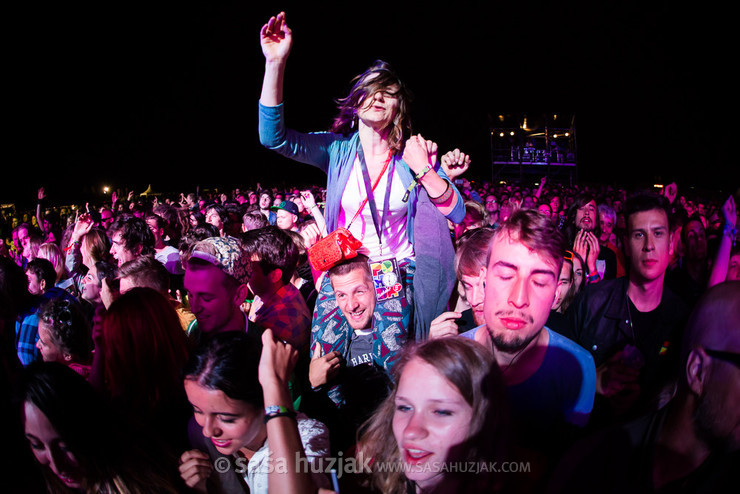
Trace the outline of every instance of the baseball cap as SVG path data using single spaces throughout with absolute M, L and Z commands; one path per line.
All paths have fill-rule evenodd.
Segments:
M 200 241 L 195 244 L 190 257 L 200 259 L 220 268 L 227 274 L 235 279 L 241 284 L 247 284 L 251 276 L 251 265 L 239 239 L 229 236 L 224 237 L 210 237 Z
M 292 214 L 299 215 L 299 211 L 297 205 L 293 202 L 289 200 L 286 200 L 281 202 L 278 206 L 274 206 L 270 207 L 270 210 L 275 211 L 279 209 L 285 210 Z

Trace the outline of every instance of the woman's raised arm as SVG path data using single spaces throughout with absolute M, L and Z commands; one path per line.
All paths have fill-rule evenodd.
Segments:
M 264 106 L 276 106 L 283 102 L 283 80 L 286 64 L 292 45 L 292 33 L 285 20 L 285 13 L 281 12 L 276 16 L 271 17 L 261 29 L 260 34 L 260 41 L 265 60 L 265 70 L 260 101 Z

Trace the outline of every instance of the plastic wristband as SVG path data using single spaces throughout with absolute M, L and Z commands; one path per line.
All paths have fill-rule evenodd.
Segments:
M 402 199 L 404 203 L 408 201 L 411 192 L 416 186 L 424 175 L 433 169 L 432 165 L 428 165 L 417 174 L 411 182 L 406 191 Z
M 593 273 L 588 275 L 587 280 L 589 283 L 594 282 L 600 280 L 600 277 L 597 271 Z
M 415 176 L 415 180 L 419 181 L 420 180 L 430 171 L 433 169 L 432 165 L 428 165 L 423 169 Z
M 270 420 L 274 418 L 281 417 L 285 417 L 296 418 L 296 413 L 295 411 L 283 406 L 267 406 L 265 410 L 264 422 L 266 423 Z

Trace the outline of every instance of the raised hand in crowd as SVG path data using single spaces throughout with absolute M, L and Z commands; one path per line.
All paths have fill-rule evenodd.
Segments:
M 663 194 L 669 202 L 669 203 L 673 204 L 677 196 L 677 186 L 675 182 L 674 182 L 665 186 L 663 190 Z
M 417 175 L 428 166 L 434 166 L 437 155 L 438 147 L 435 142 L 426 140 L 419 134 L 410 137 L 406 143 L 403 154 L 403 159 L 412 171 Z
M 462 175 L 469 169 L 471 162 L 470 156 L 462 152 L 456 148 L 455 150 L 449 151 L 442 156 L 440 160 L 442 168 L 448 177 L 452 180 Z
M 342 362 L 342 358 L 339 352 L 334 351 L 322 356 L 321 345 L 317 342 L 313 349 L 313 353 L 309 368 L 309 380 L 312 387 L 316 388 L 325 384 L 332 380 L 340 370 Z
M 77 217 L 70 239 L 70 242 L 73 243 L 79 242 L 82 237 L 86 234 L 90 232 L 94 224 L 94 221 L 89 213 L 83 213 Z

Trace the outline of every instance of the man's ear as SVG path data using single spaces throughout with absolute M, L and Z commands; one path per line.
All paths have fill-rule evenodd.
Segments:
M 248 297 L 250 292 L 249 288 L 247 284 L 240 284 L 237 289 L 234 302 L 238 305 L 241 306 Z
M 278 268 L 272 270 L 267 276 L 271 283 L 274 284 L 281 284 L 281 280 L 283 275 L 282 269 Z
M 688 357 L 685 370 L 688 385 L 692 392 L 699 396 L 703 394 L 704 387 L 706 383 L 709 370 L 710 359 L 702 347 L 697 347 L 691 351 Z
M 42 293 L 43 292 L 46 290 L 46 280 L 42 278 L 42 279 L 39 280 L 39 287 Z

